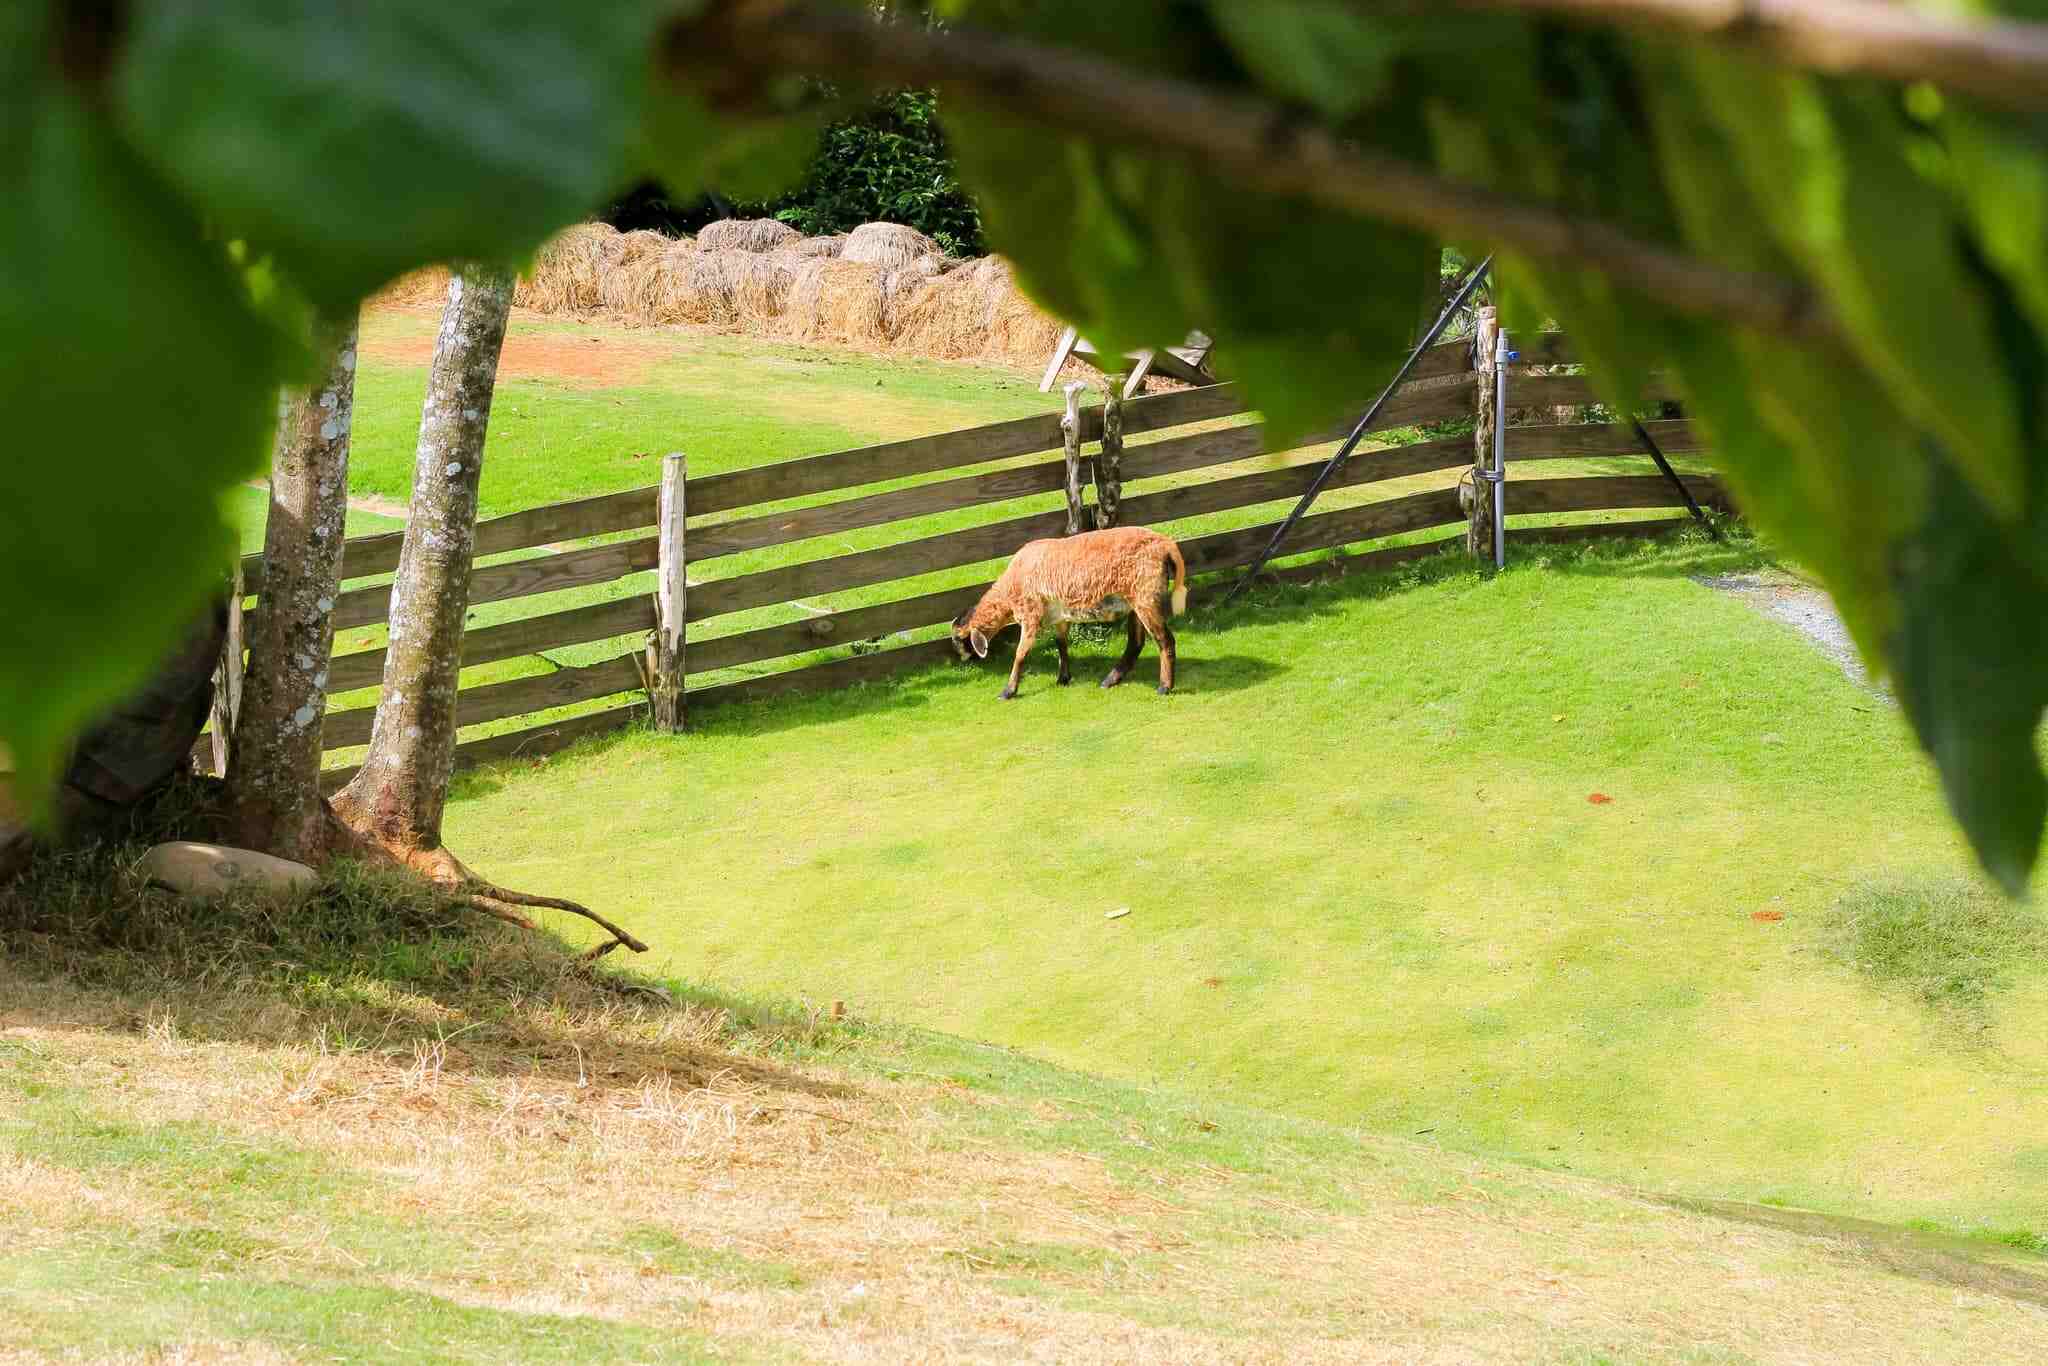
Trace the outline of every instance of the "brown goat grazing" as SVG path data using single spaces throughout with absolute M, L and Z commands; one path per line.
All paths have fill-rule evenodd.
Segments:
M 1158 643 L 1160 651 L 1160 694 L 1173 690 L 1177 649 L 1165 606 L 1171 585 L 1171 615 L 1180 615 L 1186 607 L 1187 573 L 1181 550 L 1172 539 L 1142 527 L 1123 527 L 1030 542 L 1017 552 L 1002 575 L 973 609 L 963 613 L 951 624 L 954 644 L 962 659 L 987 656 L 990 638 L 1014 620 L 1022 632 L 1002 699 L 1014 699 L 1026 658 L 1043 624 L 1054 623 L 1059 654 L 1059 685 L 1071 682 L 1068 646 L 1069 625 L 1074 622 L 1105 622 L 1125 617 L 1128 643 L 1121 659 L 1101 683 L 1106 688 L 1120 684 L 1138 660 L 1143 644 L 1140 627 Z

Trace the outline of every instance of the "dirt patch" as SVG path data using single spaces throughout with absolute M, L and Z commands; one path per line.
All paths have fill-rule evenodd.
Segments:
M 1851 680 L 1886 697 L 1887 691 L 1873 681 L 1863 667 L 1858 650 L 1827 592 L 1786 574 L 1745 574 L 1741 575 L 1695 575 L 1695 582 L 1716 590 L 1731 593 L 1767 615 L 1795 628 L 1844 671 Z
M 657 365 L 675 356 L 675 346 L 664 341 L 585 334 L 513 333 L 507 335 L 499 363 L 499 377 L 550 379 L 581 389 L 628 387 L 644 383 Z M 425 368 L 431 361 L 435 338 L 431 335 L 363 338 L 360 351 L 376 361 Z

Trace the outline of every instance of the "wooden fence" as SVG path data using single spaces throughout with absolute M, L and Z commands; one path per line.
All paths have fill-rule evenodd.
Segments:
M 736 614 L 1000 560 L 1029 540 L 1067 532 L 1066 506 L 878 545 L 717 578 L 705 572 L 727 557 L 1067 490 L 1074 460 L 1087 482 L 1103 435 L 1103 407 L 1070 405 L 1070 417 L 1057 413 L 681 480 L 673 547 L 684 709 L 873 680 L 952 655 L 944 638 L 861 651 L 735 681 L 732 670 L 935 626 L 974 603 L 986 581 L 706 636 L 701 627 Z M 543 650 L 614 641 L 621 650 L 593 663 L 462 689 L 457 712 L 464 727 L 610 699 L 611 705 L 458 745 L 458 764 L 541 752 L 648 715 L 645 636 L 657 626 L 656 596 L 650 591 L 472 628 L 464 639 L 464 667 L 527 657 Z M 1216 475 L 1122 497 L 1117 522 L 1152 525 L 1298 498 L 1316 475 L 1321 459 L 1245 472 L 1222 468 L 1267 456 L 1263 423 L 1241 421 L 1247 406 L 1237 386 L 1220 384 L 1122 401 L 1122 436 L 1163 435 L 1122 449 L 1124 483 L 1213 471 Z M 663 568 L 660 485 L 517 512 L 478 524 L 478 558 L 548 548 L 539 555 L 480 565 L 471 573 L 471 606 L 609 584 Z M 1511 516 L 1682 507 L 1680 492 L 1657 472 L 1520 479 L 1520 462 L 1641 453 L 1633 427 L 1627 422 L 1511 427 L 1506 507 Z M 1284 557 L 1467 524 L 1468 516 L 1447 476 L 1444 486 L 1312 512 L 1297 524 L 1280 552 Z M 1374 424 L 1385 431 L 1473 417 L 1479 385 L 1469 341 L 1432 347 Z M 1474 466 L 1475 436 L 1466 434 L 1359 452 L 1326 488 L 1328 492 Z M 1584 375 L 1552 372 L 1572 363 L 1568 338 L 1545 333 L 1523 347 L 1510 376 L 1512 410 L 1554 409 L 1597 401 Z M 1213 573 L 1250 563 L 1279 523 L 1269 521 L 1181 539 L 1191 574 Z M 390 573 L 398 563 L 402 531 L 347 541 L 344 581 Z M 334 609 L 338 633 L 384 622 L 391 590 L 383 583 L 343 590 Z M 329 669 L 330 694 L 373 687 L 382 679 L 383 649 L 336 653 Z M 1618 533 L 1646 534 L 1686 524 L 1683 518 L 1510 530 L 1509 542 Z M 368 743 L 374 705 L 329 711 L 323 746 L 333 752 Z M 1701 444 L 1689 420 L 1644 422 L 1665 453 L 1697 453 Z M 1385 549 L 1364 559 L 1381 564 L 1442 549 L 1443 540 Z M 1703 505 L 1726 506 L 1717 480 L 1687 475 L 1688 488 Z M 261 601 L 262 563 L 256 555 L 242 562 L 246 589 Z M 867 486 L 935 475 L 949 476 L 866 493 Z M 353 770 L 337 766 L 326 775 L 337 784 Z

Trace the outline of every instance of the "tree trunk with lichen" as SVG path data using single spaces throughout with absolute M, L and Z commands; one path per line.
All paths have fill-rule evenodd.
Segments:
M 328 670 L 347 507 L 347 474 L 358 332 L 354 318 L 325 330 L 325 370 L 314 388 L 284 396 L 273 457 L 260 608 L 250 635 L 247 673 L 226 776 L 226 811 L 231 840 L 241 845 L 302 861 L 318 861 L 326 845 L 327 818 L 318 783 Z
M 512 300 L 514 275 L 508 270 L 471 264 L 451 276 L 422 411 L 408 524 L 391 599 L 386 666 L 368 752 L 360 771 L 334 802 L 336 813 L 358 833 L 403 856 L 438 851 L 457 730 L 456 701 L 474 541 L 478 489 L 496 373 Z
M 478 491 L 489 417 L 515 281 L 512 271 L 471 264 L 452 274 L 423 404 L 410 511 L 392 594 L 385 670 L 368 753 L 358 773 L 332 803 L 332 813 L 365 853 L 394 860 L 457 893 L 472 907 L 532 929 L 521 908 L 553 908 L 586 917 L 613 935 L 594 955 L 621 946 L 645 952 L 644 942 L 576 902 L 511 891 L 478 877 L 441 843 L 457 731 L 457 694 L 474 546 Z
M 1466 543 L 1469 554 L 1490 565 L 1494 555 L 1492 483 L 1486 476 L 1491 470 L 1496 427 L 1507 415 L 1496 412 L 1495 348 L 1499 330 L 1496 308 L 1486 306 L 1478 310 L 1473 342 L 1476 377 L 1476 420 L 1474 432 L 1474 465 L 1460 481 L 1459 496 L 1468 520 Z

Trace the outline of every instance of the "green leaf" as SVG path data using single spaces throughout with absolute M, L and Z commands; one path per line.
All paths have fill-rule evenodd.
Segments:
M 2048 698 L 2048 584 L 2013 549 L 2010 534 L 1945 460 L 1938 463 L 1923 525 L 1896 557 L 1903 617 L 1891 651 L 1900 701 L 1939 768 L 1946 796 L 1987 870 L 2014 896 L 2023 892 L 2040 849 L 2044 819 L 2048 821 L 2048 780 L 2043 777 L 2035 739 Z
M 1964 110 L 1942 121 L 1958 184 L 1984 254 L 2004 276 L 2023 303 L 2036 330 L 2048 331 L 2048 129 L 2038 120 L 2031 129 Z
M 320 306 L 339 310 L 407 268 L 450 258 L 520 260 L 554 230 L 600 204 L 620 179 L 647 85 L 649 39 L 663 7 L 651 3 L 539 5 L 512 0 L 449 4 L 372 0 L 341 7 L 309 0 L 160 0 L 134 7 L 115 89 L 127 136 L 210 217 L 274 256 Z
M 1272 0 L 1256 7 L 1237 0 L 1211 0 L 1209 8 L 1213 21 L 1256 78 L 1274 92 L 1312 106 L 1324 114 L 1341 120 L 1378 101 L 1387 93 L 1400 47 L 1386 21 L 1369 18 L 1355 6 L 1331 0 Z
M 1918 423 L 1941 436 L 1944 448 L 1999 514 L 2016 518 L 2026 496 L 2028 467 L 2022 439 L 2023 398 L 2012 389 L 1998 344 L 1993 304 L 1959 251 L 1964 235 L 1952 194 L 1913 168 L 1907 131 L 1890 97 L 1865 88 L 1827 89 L 1810 77 L 1702 50 L 1689 61 L 1702 98 L 1724 129 L 1765 219 L 1781 242 L 1825 288 L 1859 355 Z
M 235 542 L 218 509 L 221 488 L 259 469 L 283 367 L 280 341 L 251 313 L 241 280 L 180 200 L 164 188 L 75 93 L 44 75 L 40 43 L 25 42 L 0 59 L 11 115 L 0 138 L 0 179 L 9 208 L 0 221 L 0 411 L 7 413 L 9 453 L 0 465 L 0 689 L 0 740 L 14 751 L 25 796 L 40 801 L 76 733 L 147 675 L 230 564 Z

